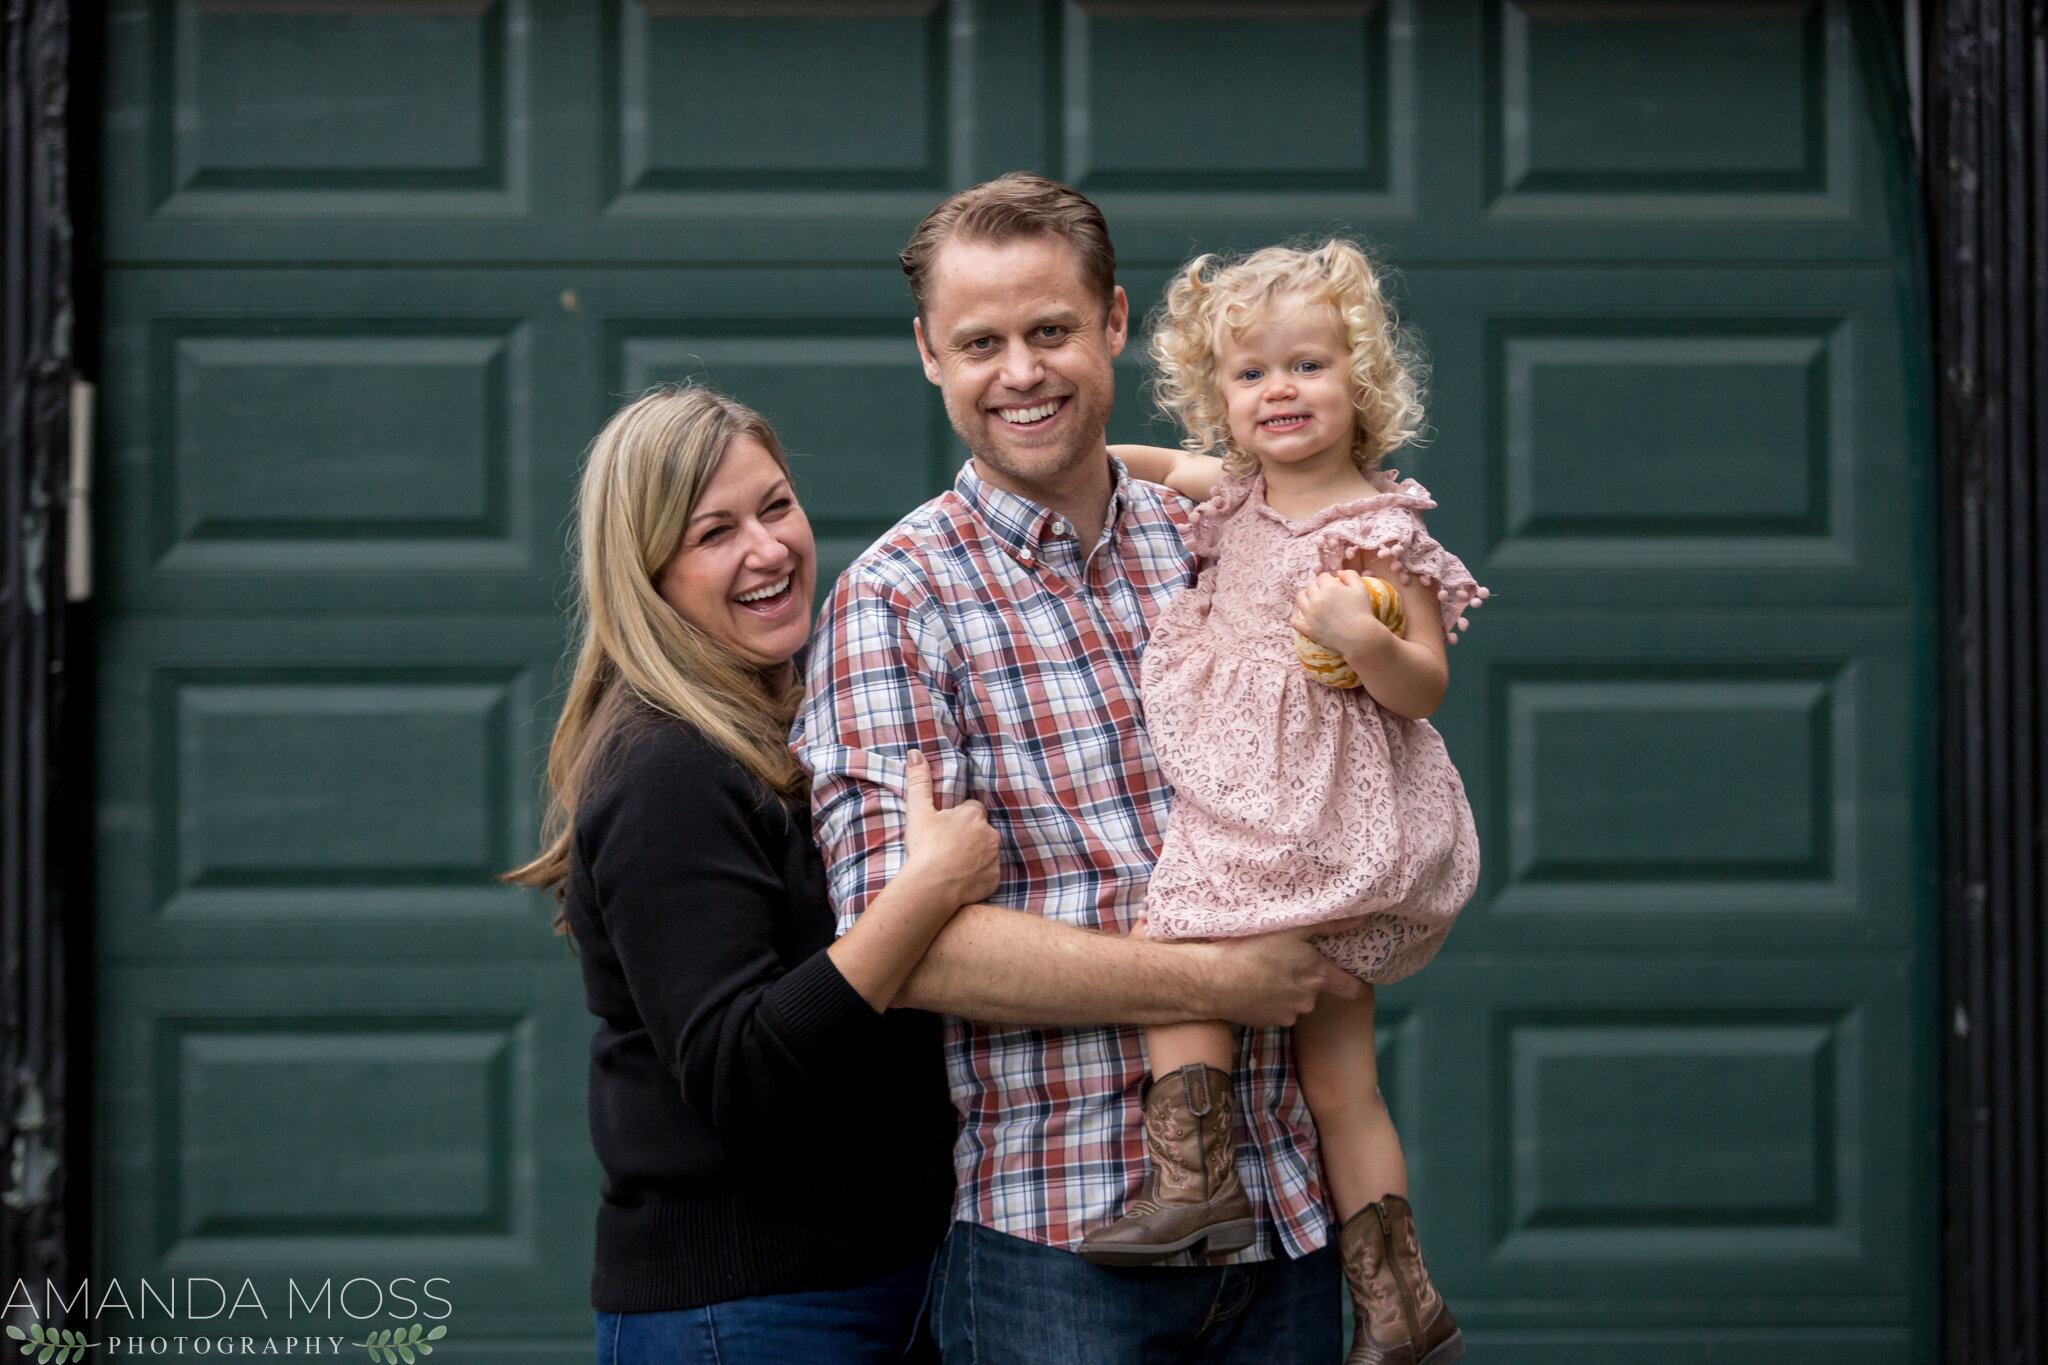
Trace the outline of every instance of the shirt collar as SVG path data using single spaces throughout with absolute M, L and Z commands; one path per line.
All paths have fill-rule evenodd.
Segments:
M 1041 556 L 1041 542 L 1052 533 L 1055 521 L 1065 522 L 1049 508 L 982 480 L 969 459 L 957 474 L 954 489 L 978 521 L 1025 567 L 1035 566 Z M 1120 461 L 1108 456 L 1113 482 L 1102 539 L 1105 544 L 1113 539 L 1130 498 L 1128 475 Z

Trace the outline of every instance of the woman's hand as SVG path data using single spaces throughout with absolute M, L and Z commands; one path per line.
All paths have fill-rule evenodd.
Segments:
M 963 906 L 983 900 L 997 888 L 999 841 L 979 800 L 966 800 L 944 811 L 935 804 L 930 769 L 921 751 L 912 748 L 906 756 L 904 861 L 894 876 L 845 933 L 826 950 L 847 981 L 878 1012 L 889 1008 L 934 938 Z
M 999 839 L 988 822 L 982 802 L 970 799 L 943 811 L 935 802 L 930 771 L 921 751 L 913 748 L 906 756 L 905 825 L 905 862 L 899 875 L 908 876 L 929 887 L 956 906 L 980 901 L 993 893 L 999 883 Z

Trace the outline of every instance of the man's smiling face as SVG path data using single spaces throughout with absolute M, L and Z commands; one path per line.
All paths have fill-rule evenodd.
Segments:
M 1114 400 L 1113 360 L 1127 340 L 1128 302 L 1120 286 L 1107 304 L 1086 284 L 1076 250 L 1060 236 L 1043 234 L 998 244 L 956 239 L 947 242 L 932 260 L 924 315 L 915 325 L 926 376 L 941 388 L 950 421 L 975 458 L 983 478 L 1038 501 L 1091 461 L 1105 459 L 1105 430 Z

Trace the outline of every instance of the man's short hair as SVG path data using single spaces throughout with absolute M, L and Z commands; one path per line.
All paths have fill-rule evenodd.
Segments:
M 939 250 L 954 237 L 998 246 L 1032 236 L 1057 236 L 1067 241 L 1079 257 L 1083 278 L 1107 308 L 1115 294 L 1115 255 L 1102 213 L 1092 201 L 1065 184 L 1028 172 L 1012 172 L 953 195 L 934 208 L 919 225 L 898 258 L 909 280 L 918 316 L 925 314 L 927 277 Z

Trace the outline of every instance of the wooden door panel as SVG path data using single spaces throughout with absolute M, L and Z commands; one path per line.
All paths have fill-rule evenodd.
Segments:
M 216 617 L 130 619 L 102 637 L 101 948 L 116 961 L 211 961 L 257 968 L 283 957 L 339 962 L 384 960 L 398 940 L 405 958 L 522 958 L 568 967 L 564 946 L 545 931 L 550 911 L 545 899 L 495 881 L 536 844 L 538 816 L 533 778 L 547 741 L 563 633 L 554 616 L 462 618 L 444 614 L 411 619 Z
M 619 196 L 702 190 L 912 189 L 943 193 L 949 147 L 949 53 L 943 7 L 935 0 L 848 7 L 827 2 L 779 6 L 764 14 L 742 4 L 704 5 L 668 0 L 611 0 L 605 6 L 607 49 L 606 117 Z
M 210 963 L 113 968 L 102 975 L 103 1225 L 99 1274 L 128 1281 L 204 1275 L 233 1288 L 250 1276 L 283 1333 L 287 1276 L 306 1289 L 359 1276 L 385 1287 L 395 1277 L 445 1277 L 438 1291 L 453 1303 L 447 1352 L 456 1359 L 589 1359 L 589 1315 L 583 1301 L 590 1255 L 590 1203 L 598 1175 L 587 1145 L 559 1140 L 562 1114 L 581 1122 L 583 1071 L 550 1055 L 585 1031 L 580 987 L 557 960 L 522 965 L 415 961 L 402 926 L 360 930 L 384 955 L 355 965 L 269 962 L 257 970 L 224 971 Z M 363 1324 L 338 1311 L 320 1325 L 358 1340 Z M 265 1326 L 243 1313 L 236 1328 L 261 1333 Z M 360 1288 L 351 1304 L 370 1308 Z
M 1134 5 L 1113 0 L 1070 0 L 1059 8 L 1058 48 L 1052 57 L 1061 94 L 1060 177 L 1091 195 L 1115 190 L 1318 191 L 1385 197 L 1392 182 L 1390 116 L 1396 84 L 1407 84 L 1412 47 L 1404 41 L 1398 59 L 1391 49 L 1390 28 L 1410 23 L 1408 5 L 1363 1 L 1275 10 L 1255 3 L 1211 6 L 1197 25 L 1169 6 Z M 1246 80 L 1247 71 L 1287 72 L 1285 81 Z
M 1895 276 L 1883 270 L 1636 269 L 1451 271 L 1418 266 L 1403 275 L 1404 315 L 1428 345 L 1432 367 L 1431 443 L 1396 460 L 1444 497 L 1432 520 L 1501 600 L 1543 610 L 1600 603 L 1894 606 L 1906 603 L 1927 523 L 1916 515 L 1926 473 L 1915 462 Z
M 588 395 L 597 383 L 568 384 L 579 358 L 559 275 L 369 270 L 250 272 L 217 269 L 191 272 L 114 271 L 107 282 L 105 448 L 118 476 L 108 481 L 107 598 L 125 610 L 553 610 L 561 564 L 558 499 L 588 432 Z
M 1461 1322 L 1596 1327 L 1652 1318 L 1726 1324 L 1812 1321 L 1831 1312 L 1905 1316 L 1916 1251 L 1896 1230 L 1914 1216 L 1918 1140 L 1891 1117 L 1912 1101 L 1914 1061 L 1922 1055 L 1914 997 L 1900 987 L 1895 954 L 1725 952 L 1685 955 L 1536 953 L 1443 956 L 1425 973 L 1382 992 L 1418 1037 L 1422 1137 L 1416 1199 L 1435 1273 L 1458 1289 Z M 1405 1138 L 1418 1126 L 1398 1112 Z
M 157 218 L 333 217 L 515 213 L 524 205 L 530 170 L 532 12 L 527 0 L 463 0 L 409 8 L 351 2 L 292 7 L 251 0 L 131 0 L 118 19 L 150 29 L 147 49 L 130 46 L 112 72 L 144 117 L 126 133 L 120 183 L 126 210 Z
M 1847 947 L 1908 951 L 1931 906 L 1925 834 L 1930 812 L 1912 777 L 1924 761 L 1925 719 L 1906 642 L 1918 642 L 1925 626 L 1906 614 L 1834 618 L 1805 612 L 1733 615 L 1535 610 L 1482 618 L 1453 653 L 1452 690 L 1437 718 L 1480 819 L 1483 881 L 1444 951 L 1707 951 L 1738 939 L 1764 953 Z
M 1844 74 L 1830 68 L 1830 33 L 1824 6 L 1805 3 L 1760 4 L 1716 12 L 1709 6 L 1600 6 L 1564 0 L 1496 0 L 1487 7 L 1494 69 L 1499 193 L 1577 192 L 1595 195 L 1693 194 L 1817 194 L 1827 190 L 1831 135 L 1840 140 L 1854 109 L 1828 88 Z

